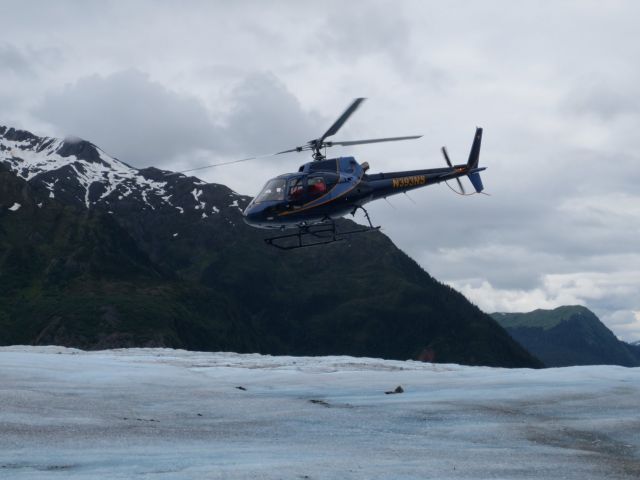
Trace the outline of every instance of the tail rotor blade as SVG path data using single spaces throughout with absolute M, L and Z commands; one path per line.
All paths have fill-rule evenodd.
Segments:
M 447 150 L 445 146 L 444 145 L 441 149 L 443 155 L 447 164 L 450 168 L 453 168 L 452 163 L 449 157 Z M 459 177 L 456 177 L 456 180 L 459 186 L 460 190 L 462 194 L 466 194 L 466 192 L 461 181 Z
M 442 152 L 446 162 L 448 166 L 452 168 L 452 164 L 448 155 L 447 149 L 444 145 L 441 149 Z

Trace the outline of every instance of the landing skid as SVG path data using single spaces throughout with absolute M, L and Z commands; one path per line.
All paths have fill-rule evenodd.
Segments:
M 369 224 L 367 227 L 342 232 L 338 231 L 335 221 L 331 220 L 326 223 L 298 227 L 298 231 L 294 233 L 272 237 L 264 239 L 267 244 L 282 250 L 290 250 L 310 247 L 328 244 L 346 240 L 348 236 L 359 233 L 364 233 L 380 230 L 380 226 L 373 226 L 367 212 L 361 207 L 357 207 L 364 211 Z M 292 239 L 298 240 L 295 242 L 291 242 Z

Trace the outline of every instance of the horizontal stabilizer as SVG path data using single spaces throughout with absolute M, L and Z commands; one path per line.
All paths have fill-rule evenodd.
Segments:
M 484 189 L 482 181 L 479 172 L 475 172 L 473 173 L 468 174 L 468 177 L 476 191 L 476 192 L 480 193 Z

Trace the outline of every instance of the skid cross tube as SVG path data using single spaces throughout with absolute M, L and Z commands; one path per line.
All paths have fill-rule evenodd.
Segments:
M 328 244 L 346 240 L 346 237 L 354 234 L 370 232 L 379 230 L 380 226 L 374 228 L 369 220 L 370 226 L 358 229 L 343 232 L 339 232 L 336 227 L 336 223 L 332 220 L 330 223 L 326 223 L 315 225 L 298 227 L 298 231 L 294 233 L 272 237 L 264 239 L 265 243 L 281 250 L 290 250 L 310 247 Z M 291 243 L 286 241 L 290 239 L 297 239 L 297 242 Z M 305 241 L 310 239 L 318 239 L 321 241 Z

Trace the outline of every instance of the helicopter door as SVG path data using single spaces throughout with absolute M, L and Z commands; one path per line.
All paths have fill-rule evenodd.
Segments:
M 288 185 L 287 198 L 291 205 L 295 208 L 303 203 L 305 199 L 305 177 L 301 176 L 301 177 L 290 178 Z
M 327 192 L 328 188 L 325 179 L 321 176 L 310 176 L 307 180 L 307 193 L 309 200 L 311 200 L 323 195 Z

